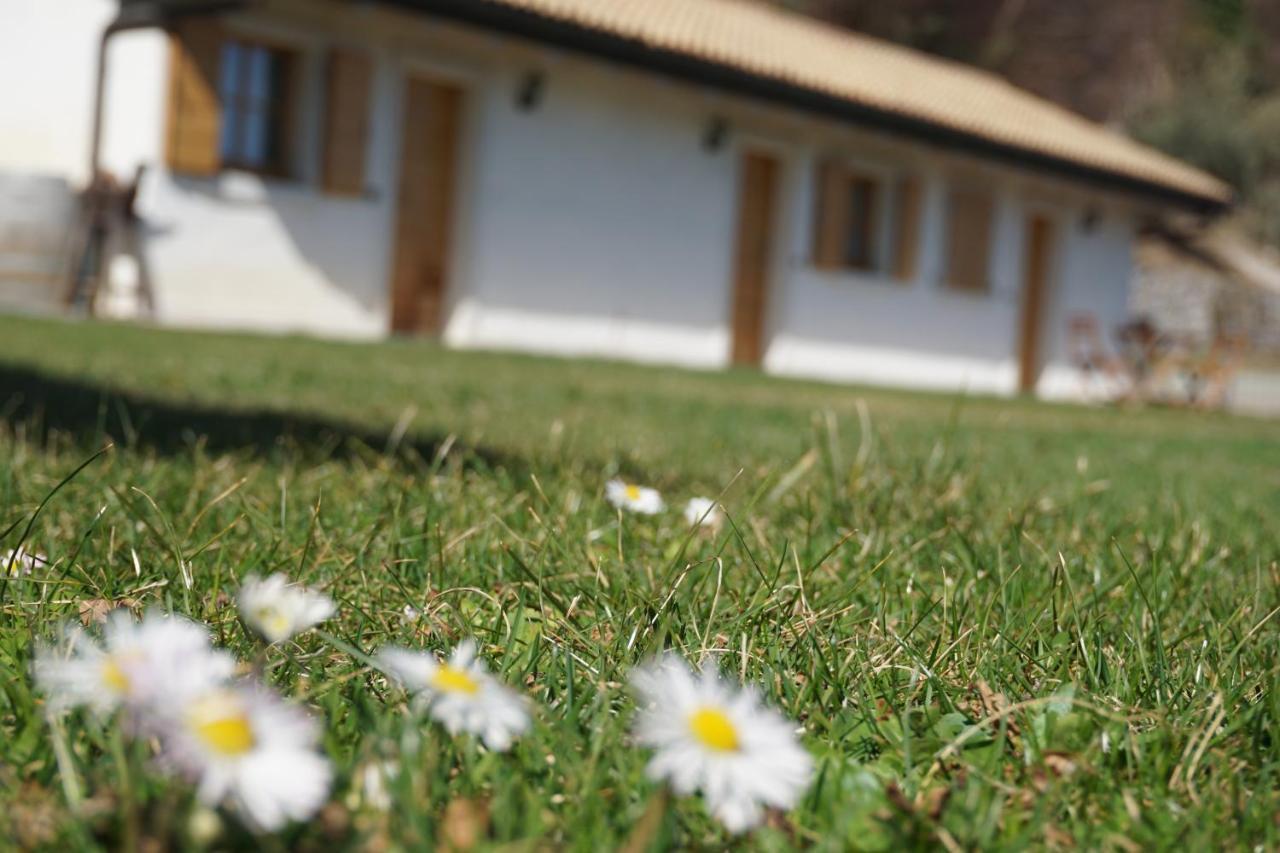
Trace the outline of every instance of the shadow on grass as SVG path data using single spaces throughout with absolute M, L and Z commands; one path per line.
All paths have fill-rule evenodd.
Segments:
M 152 450 L 165 455 L 186 454 L 198 449 L 214 454 L 246 452 L 259 456 L 282 454 L 313 461 L 359 457 L 395 459 L 414 465 L 429 464 L 443 453 L 463 459 L 463 465 L 515 471 L 528 467 L 519 457 L 486 448 L 462 446 L 439 434 L 381 432 L 350 423 L 309 414 L 256 409 L 238 409 L 167 401 L 71 378 L 52 376 L 31 368 L 0 364 L 0 422 L 23 427 L 28 438 L 44 441 L 54 434 L 64 435 L 89 451 L 112 441 L 123 447 Z

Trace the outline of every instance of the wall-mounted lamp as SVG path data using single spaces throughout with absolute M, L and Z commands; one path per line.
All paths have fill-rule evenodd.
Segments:
M 546 78 L 544 73 L 540 71 L 527 72 L 521 79 L 516 94 L 516 106 L 524 111 L 533 111 L 540 103 L 544 94 Z
M 709 121 L 703 134 L 702 145 L 707 152 L 714 153 L 723 148 L 727 139 L 729 128 L 728 122 L 722 117 L 716 116 Z
M 1084 212 L 1081 218 L 1080 225 L 1082 230 L 1086 233 L 1092 233 L 1098 226 L 1101 220 L 1101 214 L 1096 207 L 1090 206 Z

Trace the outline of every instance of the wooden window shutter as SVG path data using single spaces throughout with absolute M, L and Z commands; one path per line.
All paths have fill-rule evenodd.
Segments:
M 946 284 L 955 289 L 970 292 L 986 292 L 989 288 L 989 261 L 994 203 L 989 193 L 980 190 L 956 189 L 951 191 L 948 215 Z
M 219 88 L 222 33 L 216 21 L 205 19 L 190 19 L 181 23 L 171 34 L 171 58 L 166 155 L 168 166 L 175 172 L 204 176 L 216 174 L 220 167 L 220 142 L 222 110 Z
M 910 281 L 916 277 L 921 217 L 922 187 L 919 178 L 908 176 L 900 179 L 897 186 L 896 208 L 894 212 L 892 274 L 900 281 Z
M 371 60 L 365 55 L 348 49 L 334 49 L 330 54 L 327 68 L 323 168 L 322 182 L 325 192 L 343 195 L 362 195 L 365 190 L 365 165 L 369 118 L 369 104 L 373 70 Z
M 844 257 L 849 227 L 849 194 L 845 169 L 838 161 L 828 160 L 820 163 L 816 171 L 817 193 L 817 206 L 814 225 L 814 265 L 821 270 L 839 270 L 844 264 Z

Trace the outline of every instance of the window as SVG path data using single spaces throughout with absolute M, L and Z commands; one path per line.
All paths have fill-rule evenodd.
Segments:
M 954 187 L 949 194 L 947 210 L 945 286 L 957 291 L 975 293 L 985 293 L 990 291 L 989 261 L 994 207 L 993 198 L 989 192 L 978 188 Z
M 873 178 L 862 175 L 849 175 L 846 185 L 848 212 L 848 223 L 846 227 L 846 240 L 843 264 L 849 268 L 866 271 L 876 270 L 879 252 L 877 221 L 880 199 L 880 183 Z
M 915 178 L 853 168 L 834 160 L 820 164 L 817 175 L 818 206 L 814 234 L 814 261 L 817 268 L 834 271 L 845 270 L 892 276 L 900 280 L 914 278 L 919 209 L 919 183 Z
M 222 109 L 219 149 L 222 165 L 280 175 L 288 172 L 288 101 L 293 55 L 287 51 L 249 42 L 228 39 L 222 45 L 220 61 L 219 93 Z

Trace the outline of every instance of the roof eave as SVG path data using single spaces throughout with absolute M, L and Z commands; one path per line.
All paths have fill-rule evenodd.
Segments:
M 910 116 L 879 109 L 772 78 L 761 76 L 612 34 L 486 0 L 374 0 L 383 4 L 411 9 L 466 24 L 527 39 L 736 94 L 782 104 L 816 114 L 1009 163 L 1136 194 L 1206 216 L 1219 215 L 1230 208 L 1231 200 L 1200 194 L 992 140 Z

